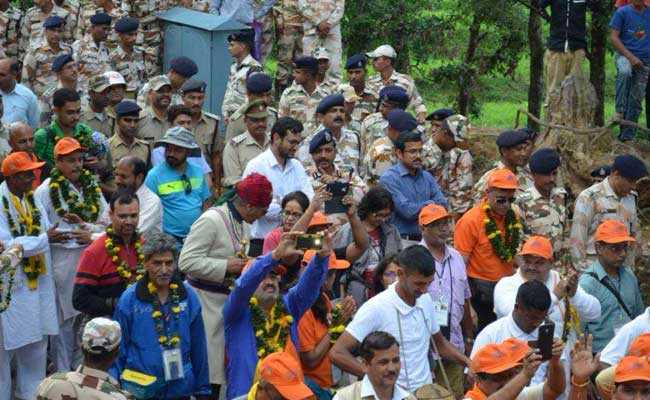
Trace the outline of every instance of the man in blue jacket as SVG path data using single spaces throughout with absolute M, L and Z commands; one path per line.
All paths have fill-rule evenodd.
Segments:
M 303 314 L 313 305 L 327 276 L 329 255 L 332 251 L 332 233 L 328 231 L 323 239 L 322 248 L 306 267 L 295 286 L 281 297 L 279 289 L 279 276 L 274 270 L 282 259 L 293 256 L 302 256 L 302 251 L 295 249 L 297 232 L 284 233 L 278 247 L 270 253 L 256 260 L 238 279 L 224 306 L 224 315 L 227 364 L 226 369 L 227 383 L 227 399 L 232 399 L 247 393 L 252 386 L 259 359 L 278 351 L 285 351 L 299 360 L 296 346 L 298 342 L 298 323 Z

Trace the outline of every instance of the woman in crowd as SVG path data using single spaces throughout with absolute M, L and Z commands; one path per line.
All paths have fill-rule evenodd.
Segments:
M 284 196 L 281 203 L 282 213 L 282 224 L 269 233 L 264 240 L 263 249 L 263 254 L 266 254 L 276 248 L 280 241 L 282 233 L 288 232 L 292 230 L 294 226 L 304 214 L 310 204 L 308 197 L 302 191 L 294 191 Z
M 380 261 L 374 272 L 372 280 L 373 283 L 368 296 L 369 298 L 385 290 L 386 288 L 397 280 L 397 269 L 396 258 L 397 254 L 391 254 Z

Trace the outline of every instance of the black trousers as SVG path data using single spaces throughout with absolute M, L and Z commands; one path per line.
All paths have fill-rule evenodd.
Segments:
M 496 320 L 496 315 L 494 312 L 494 302 L 493 298 L 496 282 L 492 282 L 469 277 L 470 288 L 472 293 L 471 302 L 472 306 L 477 313 L 478 321 L 478 333 L 487 325 Z

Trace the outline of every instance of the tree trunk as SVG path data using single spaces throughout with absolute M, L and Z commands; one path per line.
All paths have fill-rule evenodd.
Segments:
M 543 89 L 544 48 L 543 44 L 541 18 L 534 9 L 529 9 L 528 39 L 530 52 L 529 80 L 528 101 L 528 111 L 532 114 L 539 117 L 541 116 L 542 99 L 544 98 Z M 529 118 L 528 123 L 528 127 L 537 130 L 540 126 Z
M 471 94 L 475 81 L 476 70 L 473 64 L 475 56 L 480 40 L 480 18 L 474 13 L 470 27 L 470 29 L 467 50 L 464 61 L 465 73 L 459 74 L 458 81 L 458 107 L 460 115 L 469 115 L 471 99 Z
M 595 90 L 598 101 L 594 115 L 594 120 L 593 122 L 595 126 L 604 126 L 604 89 L 606 76 L 605 67 L 606 50 L 608 31 L 608 25 L 612 2 L 605 0 L 594 0 L 592 8 L 591 40 L 590 63 L 590 80 Z
M 399 28 L 395 32 L 393 43 L 397 56 L 395 67 L 396 70 L 403 73 L 408 73 L 410 65 L 410 58 L 407 41 L 407 30 L 405 26 L 407 23 L 407 16 L 405 0 L 400 0 L 396 5 L 393 17 Z M 406 0 L 411 1 L 413 0 Z

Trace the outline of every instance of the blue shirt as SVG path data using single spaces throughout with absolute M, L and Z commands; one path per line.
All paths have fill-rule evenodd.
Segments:
M 646 7 L 640 13 L 630 4 L 617 9 L 610 22 L 609 26 L 620 33 L 620 39 L 627 50 L 643 61 L 646 65 L 650 65 L 650 8 Z
M 252 323 L 249 302 L 255 291 L 266 276 L 278 263 L 272 259 L 270 252 L 265 256 L 258 258 L 248 270 L 237 279 L 235 287 L 224 304 L 223 312 L 227 363 L 226 367 L 227 399 L 232 399 L 247 393 L 253 384 L 253 380 L 258 361 L 256 341 Z M 293 318 L 290 334 L 293 345 L 298 350 L 299 343 L 298 328 L 299 321 L 303 315 L 315 302 L 320 294 L 320 289 L 327 277 L 329 257 L 322 258 L 314 256 L 299 279 L 298 283 L 294 286 L 282 297 L 286 308 Z
M 610 277 L 598 261 L 594 261 L 592 265 L 583 272 L 579 281 L 580 286 L 589 294 L 597 298 L 601 305 L 601 316 L 599 320 L 582 324 L 587 327 L 593 336 L 593 352 L 600 352 L 615 335 L 615 331 L 631 320 L 644 312 L 644 306 L 637 279 L 629 267 L 620 267 L 619 272 L 619 280 Z M 619 291 L 620 295 L 628 309 L 632 314 L 632 319 L 628 316 L 613 294 L 600 282 L 607 279 L 611 285 Z M 588 274 L 592 272 L 598 277 L 598 281 Z
M 187 161 L 194 164 L 198 165 L 204 173 L 204 174 L 208 174 L 212 172 L 212 170 L 205 159 L 203 155 L 198 156 L 188 156 Z M 151 162 L 154 167 L 165 162 L 165 146 L 160 146 L 153 149 L 152 153 Z
M 146 186 L 160 198 L 163 208 L 163 231 L 176 237 L 186 238 L 191 226 L 203 211 L 203 202 L 209 198 L 211 194 L 200 167 L 192 163 L 187 162 L 185 171 L 186 181 L 182 179 L 182 174 L 165 162 L 150 170 L 145 181 Z M 185 194 L 189 186 L 191 182 L 191 193 Z
M 439 186 L 436 180 L 429 172 L 419 169 L 415 175 L 411 175 L 404 165 L 400 161 L 385 171 L 380 180 L 380 184 L 386 188 L 391 194 L 395 206 L 392 220 L 393 224 L 397 227 L 401 235 L 419 235 L 420 231 L 418 223 L 418 218 L 420 210 L 425 206 L 434 203 L 448 208 L 448 203 Z
M 40 119 L 40 111 L 36 95 L 24 85 L 17 83 L 11 92 L 0 91 L 4 105 L 4 113 L 2 117 L 2 123 L 7 125 L 13 122 L 24 122 L 28 124 L 35 130 L 39 127 Z

